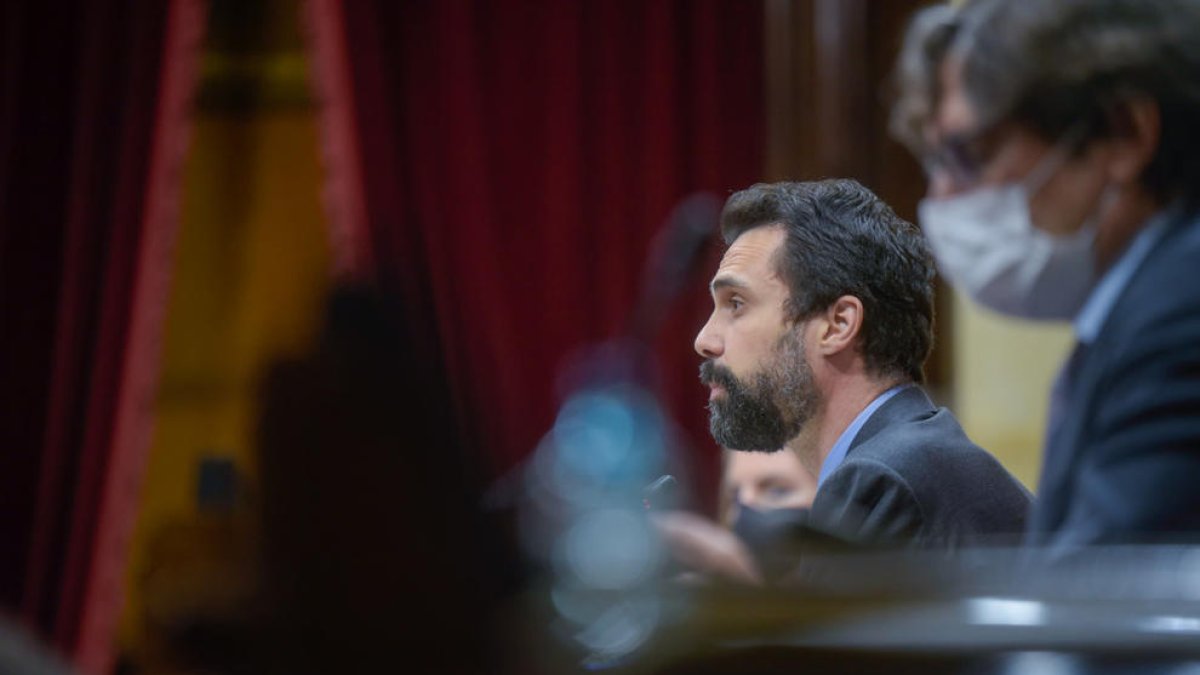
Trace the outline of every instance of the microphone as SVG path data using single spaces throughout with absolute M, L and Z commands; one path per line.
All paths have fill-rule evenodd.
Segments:
M 717 228 L 720 211 L 720 202 L 714 195 L 702 192 L 690 195 L 677 205 L 665 225 L 652 242 L 642 275 L 642 292 L 634 309 L 629 333 L 634 339 L 646 342 L 650 341 L 661 325 L 671 304 L 689 283 L 704 259 L 704 253 Z

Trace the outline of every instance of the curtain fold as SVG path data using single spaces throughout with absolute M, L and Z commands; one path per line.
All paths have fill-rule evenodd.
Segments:
M 561 366 L 579 346 L 620 336 L 639 292 L 642 265 L 651 239 L 679 199 L 698 189 L 724 195 L 760 179 L 764 154 L 762 3 L 731 0 L 534 0 L 516 3 L 474 1 L 308 0 L 307 9 L 317 88 L 324 98 L 323 135 L 329 173 L 327 195 L 335 245 L 341 245 L 347 273 L 377 279 L 430 318 L 426 339 L 448 367 L 453 388 L 476 439 L 502 470 L 525 456 L 551 424 L 561 393 L 554 382 Z M 711 486 L 717 463 L 706 429 L 703 392 L 697 381 L 692 339 L 708 310 L 707 290 L 697 284 L 671 316 L 657 346 L 666 402 L 697 445 L 706 449 L 702 481 Z
M 204 15 L 203 0 L 75 0 L 63 3 L 6 3 L 3 9 L 4 57 L 0 62 L 0 294 L 0 446 L 0 538 L 0 600 L 89 672 L 105 670 L 123 588 L 125 548 L 136 510 L 138 485 L 149 437 L 159 342 L 176 220 L 176 196 L 186 139 L 186 112 Z

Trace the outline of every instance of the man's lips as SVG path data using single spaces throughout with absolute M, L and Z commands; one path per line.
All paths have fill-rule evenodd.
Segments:
M 724 394 L 725 390 L 721 385 L 713 383 L 709 385 L 710 389 L 710 393 L 709 400 L 713 400 L 719 396 Z

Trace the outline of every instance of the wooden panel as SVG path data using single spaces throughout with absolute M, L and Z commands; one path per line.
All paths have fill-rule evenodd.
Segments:
M 811 36 L 815 44 L 816 62 L 814 105 L 817 111 L 817 161 L 820 172 L 827 175 L 855 177 L 870 185 L 876 168 L 872 161 L 876 135 L 870 123 L 872 117 L 869 84 L 873 76 L 869 69 L 868 12 L 867 0 L 815 0 Z
M 829 177 L 851 177 L 866 184 L 906 219 L 912 220 L 925 187 L 922 171 L 907 151 L 887 135 L 891 71 L 910 15 L 929 0 L 765 0 L 768 149 L 765 173 L 768 180 L 808 180 Z M 935 351 L 925 368 L 935 397 L 948 401 L 951 354 L 949 295 L 940 284 L 935 305 L 939 317 L 935 338 Z
M 814 40 L 802 38 L 810 33 L 813 20 L 812 3 L 807 1 L 787 0 L 766 0 L 765 34 L 767 117 L 766 179 L 773 181 L 811 178 L 817 175 L 815 136 L 816 121 L 810 97 L 815 71 Z

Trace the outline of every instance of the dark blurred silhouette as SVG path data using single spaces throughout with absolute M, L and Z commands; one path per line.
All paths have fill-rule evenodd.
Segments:
M 414 346 L 424 325 L 375 291 L 345 288 L 333 296 L 320 342 L 311 357 L 278 365 L 267 379 L 260 429 L 262 497 L 262 581 L 265 619 L 263 669 L 270 672 L 302 673 L 367 672 L 418 668 L 441 672 L 506 672 L 495 620 L 502 601 L 518 580 L 516 558 L 502 522 L 480 511 L 480 462 L 464 453 L 460 430 L 437 358 Z

